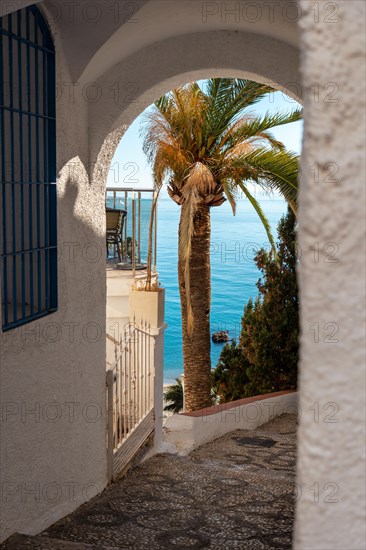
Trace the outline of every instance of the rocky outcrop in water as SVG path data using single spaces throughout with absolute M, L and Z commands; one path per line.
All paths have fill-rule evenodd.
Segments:
M 222 330 L 224 331 L 219 331 L 212 334 L 212 341 L 215 343 L 229 342 L 229 335 L 228 331 Z

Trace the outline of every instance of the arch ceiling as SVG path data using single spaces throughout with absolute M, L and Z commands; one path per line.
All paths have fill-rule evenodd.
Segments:
M 194 0 L 135 0 L 131 2 L 108 0 L 80 0 L 74 3 L 61 0 L 22 0 L 22 7 L 32 4 L 40 4 L 52 27 L 57 30 L 72 79 L 86 82 L 97 79 L 122 59 L 157 42 L 181 35 L 224 30 L 228 31 L 254 33 L 279 40 L 293 47 L 298 48 L 298 25 L 299 11 L 296 0 L 268 0 L 262 3 L 245 0 L 238 2 L 198 2 Z M 16 3 L 10 2 L 3 5 L 1 15 L 13 10 Z
M 276 89 L 283 90 L 295 99 L 301 102 L 301 94 L 299 70 L 299 57 L 297 49 L 273 38 L 261 36 L 257 34 L 223 31 L 210 31 L 212 32 L 190 34 L 166 39 L 140 50 L 121 60 L 94 82 L 99 88 L 100 100 L 89 104 L 89 142 L 91 159 L 98 158 L 106 168 L 112 157 L 114 151 L 125 130 L 144 109 L 169 90 L 190 81 L 214 77 L 240 77 L 268 83 Z M 288 88 L 292 83 L 295 88 Z

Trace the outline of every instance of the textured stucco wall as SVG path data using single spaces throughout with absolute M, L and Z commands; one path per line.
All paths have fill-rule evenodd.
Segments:
M 58 288 L 59 308 L 56 313 L 0 335 L 2 439 L 1 444 L 1 540 L 15 532 L 36 533 L 68 513 L 103 489 L 107 478 L 105 441 L 105 246 L 103 237 L 104 215 L 104 187 L 89 183 L 88 168 L 87 106 L 76 94 L 72 100 L 67 93 L 59 93 L 57 100 L 57 127 L 59 283 Z M 58 28 L 53 27 L 57 56 L 57 81 L 59 86 L 71 81 L 64 59 Z
M 303 174 L 300 197 L 299 238 L 301 253 L 300 276 L 302 332 L 300 374 L 300 404 L 302 411 L 299 430 L 298 473 L 302 493 L 297 502 L 295 549 L 365 549 L 365 427 L 364 284 L 365 278 L 364 235 L 365 223 L 364 120 L 365 84 L 364 57 L 365 3 L 357 1 L 335 2 L 334 24 L 324 17 L 325 11 L 320 11 L 319 23 L 315 21 L 310 2 L 302 1 L 300 5 L 304 14 L 301 21 L 302 41 L 301 66 L 305 96 L 305 123 L 302 164 Z M 314 165 L 320 166 L 318 178 L 314 176 Z

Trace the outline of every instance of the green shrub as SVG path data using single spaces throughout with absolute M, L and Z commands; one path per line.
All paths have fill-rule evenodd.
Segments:
M 246 386 L 249 381 L 246 371 L 249 365 L 242 351 L 237 345 L 235 339 L 230 343 L 225 344 L 221 352 L 218 364 L 212 373 L 212 383 L 213 389 L 219 398 L 220 402 L 226 402 L 239 399 L 244 396 Z
M 278 259 L 274 258 L 272 254 L 263 249 L 258 250 L 254 259 L 263 276 L 257 283 L 259 294 L 255 301 L 249 300 L 245 307 L 238 347 L 234 342 L 228 349 L 225 345 L 213 375 L 214 384 L 222 401 L 288 389 L 296 389 L 299 346 L 299 322 L 298 317 L 299 311 L 298 290 L 296 274 L 296 245 L 295 216 L 289 208 L 287 214 L 282 217 L 278 225 Z

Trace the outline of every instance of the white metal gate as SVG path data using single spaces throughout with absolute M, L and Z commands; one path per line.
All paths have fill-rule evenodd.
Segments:
M 116 360 L 107 371 L 107 441 L 109 480 L 114 479 L 121 473 L 154 430 L 154 354 L 155 338 L 151 335 L 150 326 L 144 321 L 139 327 L 132 323 L 126 327 L 125 333 L 116 349 Z

